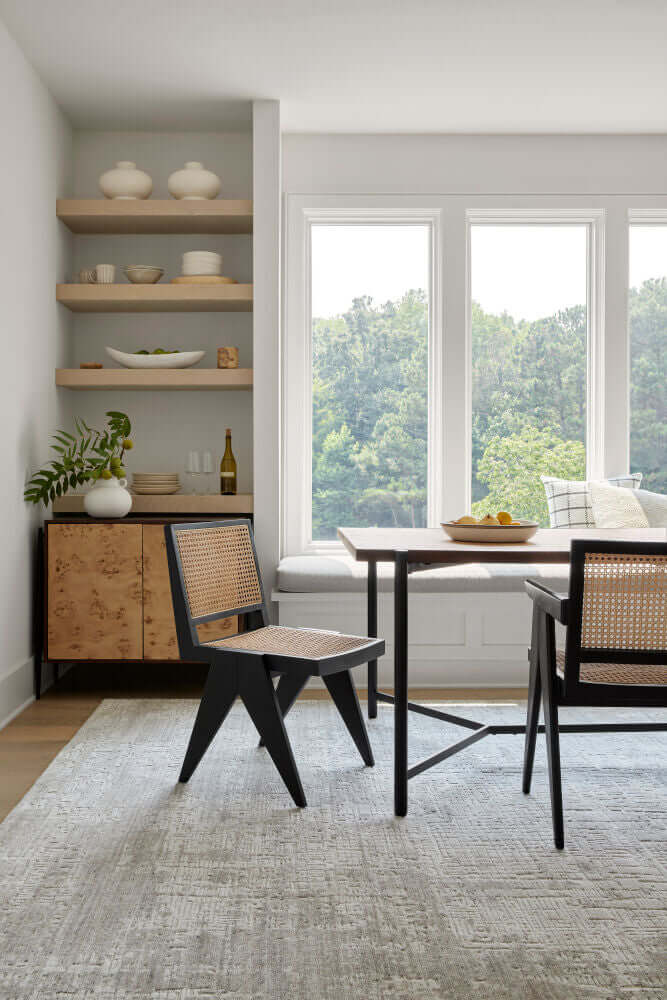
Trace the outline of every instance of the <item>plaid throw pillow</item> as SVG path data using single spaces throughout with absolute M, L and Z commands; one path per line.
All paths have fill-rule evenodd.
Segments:
M 575 528 L 582 527 L 593 528 L 595 525 L 588 481 L 569 481 L 552 477 L 542 476 L 541 479 L 545 489 L 551 528 Z M 613 486 L 638 489 L 642 478 L 641 472 L 624 476 L 611 477 L 604 481 Z

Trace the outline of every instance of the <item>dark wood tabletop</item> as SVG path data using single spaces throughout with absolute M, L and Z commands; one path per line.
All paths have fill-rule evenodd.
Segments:
M 375 561 L 382 562 L 393 561 L 397 550 L 407 550 L 409 562 L 452 564 L 473 562 L 530 563 L 563 563 L 569 561 L 570 544 L 573 539 L 588 539 L 663 542 L 667 541 L 667 529 L 540 529 L 531 540 L 523 543 L 457 542 L 450 540 L 441 529 L 346 528 L 338 528 L 338 535 L 355 560 L 364 562 Z

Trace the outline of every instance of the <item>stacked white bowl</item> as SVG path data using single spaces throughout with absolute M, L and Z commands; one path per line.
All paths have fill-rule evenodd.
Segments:
M 192 251 L 182 254 L 182 275 L 184 276 L 221 275 L 222 259 L 221 255 L 215 252 L 205 251 Z

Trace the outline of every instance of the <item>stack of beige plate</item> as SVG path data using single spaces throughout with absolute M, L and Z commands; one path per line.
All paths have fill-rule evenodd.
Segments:
M 182 255 L 182 275 L 171 279 L 172 283 L 181 284 L 197 284 L 210 285 L 236 283 L 235 279 L 221 275 L 222 259 L 220 254 L 210 251 L 188 251 Z
M 135 494 L 144 495 L 164 495 L 177 493 L 181 486 L 178 473 L 151 474 L 145 473 L 133 473 L 132 490 Z

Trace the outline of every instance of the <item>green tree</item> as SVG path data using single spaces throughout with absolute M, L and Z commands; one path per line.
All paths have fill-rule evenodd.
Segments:
M 517 517 L 535 520 L 545 527 L 549 524 L 548 511 L 540 475 L 549 475 L 576 480 L 585 478 L 585 447 L 579 441 L 563 441 L 555 428 L 538 429 L 528 424 L 519 433 L 501 437 L 493 437 L 488 443 L 478 469 L 479 480 L 486 486 L 486 496 L 472 505 L 472 513 L 477 517 L 505 510 Z
M 313 320 L 313 538 L 334 539 L 337 525 L 420 526 L 425 523 L 427 466 L 428 388 L 428 303 L 424 291 L 411 291 L 397 301 L 376 306 L 368 296 L 356 299 L 345 315 Z M 472 402 L 473 512 L 477 515 L 505 510 L 547 524 L 547 511 L 540 475 L 584 479 L 587 390 L 587 319 L 585 306 L 579 304 L 537 321 L 516 320 L 508 314 L 492 315 L 472 303 Z M 632 471 L 643 471 L 647 488 L 667 491 L 666 428 L 667 278 L 651 280 L 630 292 L 632 436 L 631 440 Z
M 425 519 L 427 455 L 428 333 L 428 307 L 425 292 L 408 292 L 398 301 L 375 306 L 369 297 L 357 299 L 342 317 L 313 320 L 313 538 L 320 539 L 334 538 L 338 524 L 424 525 Z
M 631 289 L 629 295 L 629 321 L 631 337 L 631 428 L 630 451 L 632 470 L 643 472 L 642 487 L 667 494 L 667 279 L 663 277 L 644 282 L 640 289 Z

